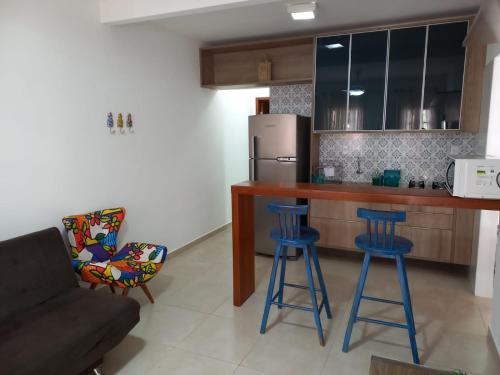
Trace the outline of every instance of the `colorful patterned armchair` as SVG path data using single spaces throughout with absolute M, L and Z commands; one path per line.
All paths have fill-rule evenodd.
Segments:
M 123 294 L 127 295 L 130 288 L 140 286 L 150 301 L 154 304 L 154 300 L 145 283 L 151 279 L 159 272 L 167 256 L 167 248 L 163 246 L 134 242 L 128 243 L 117 253 L 117 235 L 126 213 L 125 208 L 115 208 L 78 215 L 65 217 L 62 221 L 67 231 L 69 242 L 71 246 L 72 264 L 75 271 L 80 275 L 82 280 L 91 283 L 92 290 L 99 284 L 107 284 L 114 294 L 116 286 L 123 289 Z

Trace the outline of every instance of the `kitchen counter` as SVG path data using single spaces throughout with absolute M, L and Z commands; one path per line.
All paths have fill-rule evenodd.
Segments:
M 414 205 L 491 210 L 500 210 L 500 200 L 463 198 L 451 196 L 446 190 L 442 190 L 396 187 L 374 186 L 367 183 L 318 184 L 304 183 L 268 183 L 252 181 L 246 181 L 232 186 L 232 194 L 239 194 L 257 196 L 276 196 L 315 199 L 335 200 Z
M 254 196 L 295 197 L 299 198 L 397 204 L 420 206 L 431 206 L 488 210 L 500 211 L 500 200 L 462 198 L 450 196 L 447 191 L 442 190 L 399 188 L 375 186 L 363 183 L 323 184 L 295 183 L 270 183 L 247 181 L 231 186 L 232 198 L 233 272 L 233 304 L 240 307 L 248 297 L 252 295 L 255 289 L 254 221 Z

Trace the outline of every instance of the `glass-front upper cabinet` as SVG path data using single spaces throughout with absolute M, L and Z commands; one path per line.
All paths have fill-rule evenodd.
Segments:
M 424 96 L 422 118 L 422 129 L 459 129 L 465 57 L 465 48 L 463 42 L 467 34 L 468 22 L 429 25 L 428 38 Z
M 349 98 L 347 130 L 361 131 L 362 130 L 382 130 L 384 118 L 384 104 L 388 31 L 375 32 L 352 34 L 350 79 L 349 88 Z
M 350 35 L 339 35 L 341 36 L 323 37 L 317 38 L 316 52 L 315 91 L 314 130 L 318 131 L 331 130 L 345 130 L 347 119 L 347 97 L 349 70 L 350 42 Z
M 416 27 L 390 30 L 390 40 L 388 70 L 386 113 L 385 129 L 392 130 L 416 130 L 420 129 L 420 115 L 421 109 L 425 53 L 426 39 L 426 26 L 422 27 Z
M 468 29 L 468 21 L 389 29 L 385 30 L 324 37 L 317 37 L 316 42 L 316 55 L 314 113 L 314 131 L 374 131 L 389 130 L 402 131 L 459 129 L 464 76 L 465 50 L 462 44 Z

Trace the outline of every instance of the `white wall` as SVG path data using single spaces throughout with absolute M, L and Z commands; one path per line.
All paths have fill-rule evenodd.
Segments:
M 225 166 L 225 183 L 227 195 L 226 202 L 226 217 L 231 218 L 231 203 L 230 188 L 232 184 L 248 180 L 249 176 L 249 163 L 248 158 L 249 154 L 248 131 L 248 116 L 255 115 L 256 104 L 254 100 L 258 97 L 269 97 L 269 88 L 257 88 L 255 89 L 223 90 L 217 92 L 216 97 L 216 101 L 220 107 L 219 115 L 224 127 L 224 144 Z
M 170 17 L 185 14 L 189 14 L 218 9 L 225 9 L 240 6 L 245 6 L 267 2 L 278 1 L 280 0 L 181 0 L 100 0 L 101 6 L 101 21 L 104 23 L 114 23 L 112 24 L 135 22 L 146 20 Z
M 500 272 L 498 267 L 500 267 L 500 232 L 499 230 L 496 252 L 496 270 L 494 278 L 494 287 L 492 305 L 492 319 L 490 323 L 490 331 L 498 353 L 500 356 Z
M 225 123 L 220 120 L 221 100 L 215 91 L 199 88 L 198 42 L 171 35 L 147 25 L 112 27 L 99 24 L 98 0 L 18 0 L 0 2 L 0 228 L 0 240 L 51 226 L 61 227 L 60 220 L 64 215 L 123 205 L 129 211 L 121 235 L 121 240 L 149 241 L 167 245 L 171 251 L 228 222 L 227 209 L 228 196 L 224 164 L 226 144 L 224 138 Z M 135 134 L 111 135 L 105 127 L 107 111 L 133 113 L 135 122 Z
M 491 77 L 491 82 L 489 120 L 489 125 L 487 141 L 487 153 L 496 157 L 500 157 L 500 108 L 498 104 L 500 101 L 500 43 L 488 46 L 488 56 L 487 60 L 489 67 L 492 71 Z M 500 354 L 500 272 L 498 272 L 500 265 L 500 230 L 497 235 L 496 258 L 494 262 L 496 265 L 496 271 L 494 276 L 493 285 L 492 318 L 490 325 L 491 333 L 499 354 Z
M 484 78 L 484 82 L 481 113 L 480 131 L 477 138 L 478 140 L 477 153 L 481 155 L 485 154 L 494 157 L 500 157 L 500 109 L 498 105 L 500 98 L 500 66 L 494 57 L 500 53 L 499 45 L 488 45 Z M 493 297 L 493 285 L 495 257 L 497 242 L 497 228 L 499 221 L 499 213 L 495 211 L 477 211 L 475 215 L 475 223 L 473 243 L 476 250 L 473 255 L 471 279 L 475 295 L 489 298 Z

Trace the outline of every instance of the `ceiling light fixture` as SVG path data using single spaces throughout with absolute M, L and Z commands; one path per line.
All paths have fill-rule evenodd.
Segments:
M 349 91 L 350 96 L 360 96 L 364 94 L 365 92 L 365 90 L 363 89 L 354 89 Z
M 353 89 L 350 89 L 349 92 L 349 96 L 361 96 L 365 94 L 366 90 L 361 88 L 357 89 L 357 88 Z M 342 92 L 347 92 L 347 90 L 342 90 Z
M 335 43 L 326 45 L 324 46 L 328 49 L 334 49 L 343 48 L 344 46 L 342 44 L 338 43 Z
M 287 5 L 288 12 L 294 20 L 310 20 L 315 18 L 316 2 L 308 2 L 310 3 L 289 4 Z

